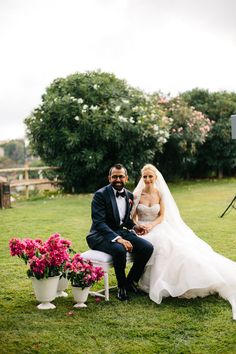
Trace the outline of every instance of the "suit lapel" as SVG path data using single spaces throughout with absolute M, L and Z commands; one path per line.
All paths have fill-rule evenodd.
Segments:
M 115 220 L 118 226 L 120 223 L 120 218 L 118 209 L 114 193 L 113 189 L 111 185 L 108 186 L 108 191 L 111 199 L 112 207 Z
M 126 196 L 125 198 L 126 202 L 126 212 L 124 220 L 125 223 L 127 220 L 130 216 L 130 209 L 129 198 L 127 190 L 125 188 L 125 192 Z

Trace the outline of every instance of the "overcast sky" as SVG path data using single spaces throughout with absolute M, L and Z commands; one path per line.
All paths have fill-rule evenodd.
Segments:
M 126 80 L 129 84 L 149 92 L 160 91 L 174 95 L 197 87 L 217 91 L 221 90 L 236 91 L 236 0 L 0 0 L 0 48 L 1 52 L 0 79 L 0 140 L 25 137 L 24 119 L 41 101 L 41 96 L 53 80 L 58 77 L 65 77 L 73 73 L 99 69 L 114 73 L 118 78 Z

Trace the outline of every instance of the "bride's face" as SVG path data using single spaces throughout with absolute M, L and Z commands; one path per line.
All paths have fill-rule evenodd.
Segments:
M 149 186 L 154 185 L 155 182 L 157 178 L 155 174 L 152 170 L 148 169 L 146 170 L 144 170 L 142 176 L 144 182 L 146 186 Z

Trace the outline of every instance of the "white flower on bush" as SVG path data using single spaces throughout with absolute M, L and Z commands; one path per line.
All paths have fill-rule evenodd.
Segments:
M 121 115 L 117 118 L 122 122 L 128 122 L 128 118 L 124 117 Z
M 161 129 L 160 128 L 159 133 L 160 137 L 164 138 L 168 138 L 169 136 L 169 132 L 167 130 Z
M 135 123 L 135 121 L 133 117 L 131 116 L 129 120 L 131 124 L 132 122 L 132 124 Z
M 87 111 L 88 107 L 89 106 L 85 104 L 84 106 L 83 104 L 82 112 L 85 113 Z
M 99 87 L 99 85 L 98 84 L 94 84 L 93 87 L 96 91 Z
M 137 106 L 136 106 L 132 108 L 133 113 L 134 112 L 138 112 L 139 111 L 139 107 Z
M 95 111 L 99 109 L 99 107 L 97 105 L 93 106 L 93 105 L 89 108 L 93 111 Z
M 78 98 L 77 102 L 80 104 L 81 104 L 85 101 L 81 98 Z
M 119 112 L 121 107 L 120 106 L 116 106 L 115 109 L 116 112 Z
M 74 96 L 69 96 L 69 100 L 73 101 L 74 102 L 78 101 L 77 100 Z
M 167 139 L 163 137 L 159 137 L 158 140 L 158 142 L 163 144 L 167 142 Z
M 168 116 L 164 116 L 163 115 L 162 120 L 164 123 L 169 123 L 170 122 L 170 118 L 166 117 Z
M 167 140 L 170 136 L 170 133 L 167 131 L 166 130 L 164 135 L 166 139 L 167 137 Z
M 154 124 L 153 126 L 153 130 L 156 132 L 160 131 L 159 130 L 159 129 L 158 125 Z
M 76 116 L 73 118 L 77 121 L 79 121 L 80 120 L 79 116 Z
M 128 104 L 129 102 L 130 101 L 126 99 L 122 99 L 122 101 L 124 104 Z
M 145 100 L 149 102 L 151 99 L 151 98 L 148 94 L 144 94 L 144 98 L 147 99 Z

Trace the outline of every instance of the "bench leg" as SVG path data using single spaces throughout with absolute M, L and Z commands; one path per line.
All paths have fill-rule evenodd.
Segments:
M 105 294 L 105 300 L 108 301 L 109 301 L 109 277 L 108 272 L 105 272 L 104 274 L 104 278 Z
M 104 272 L 104 289 L 102 290 L 96 291 L 98 292 L 92 292 L 94 291 L 89 292 L 90 295 L 96 297 L 100 297 L 105 298 L 106 301 L 109 301 L 109 277 L 108 272 Z

